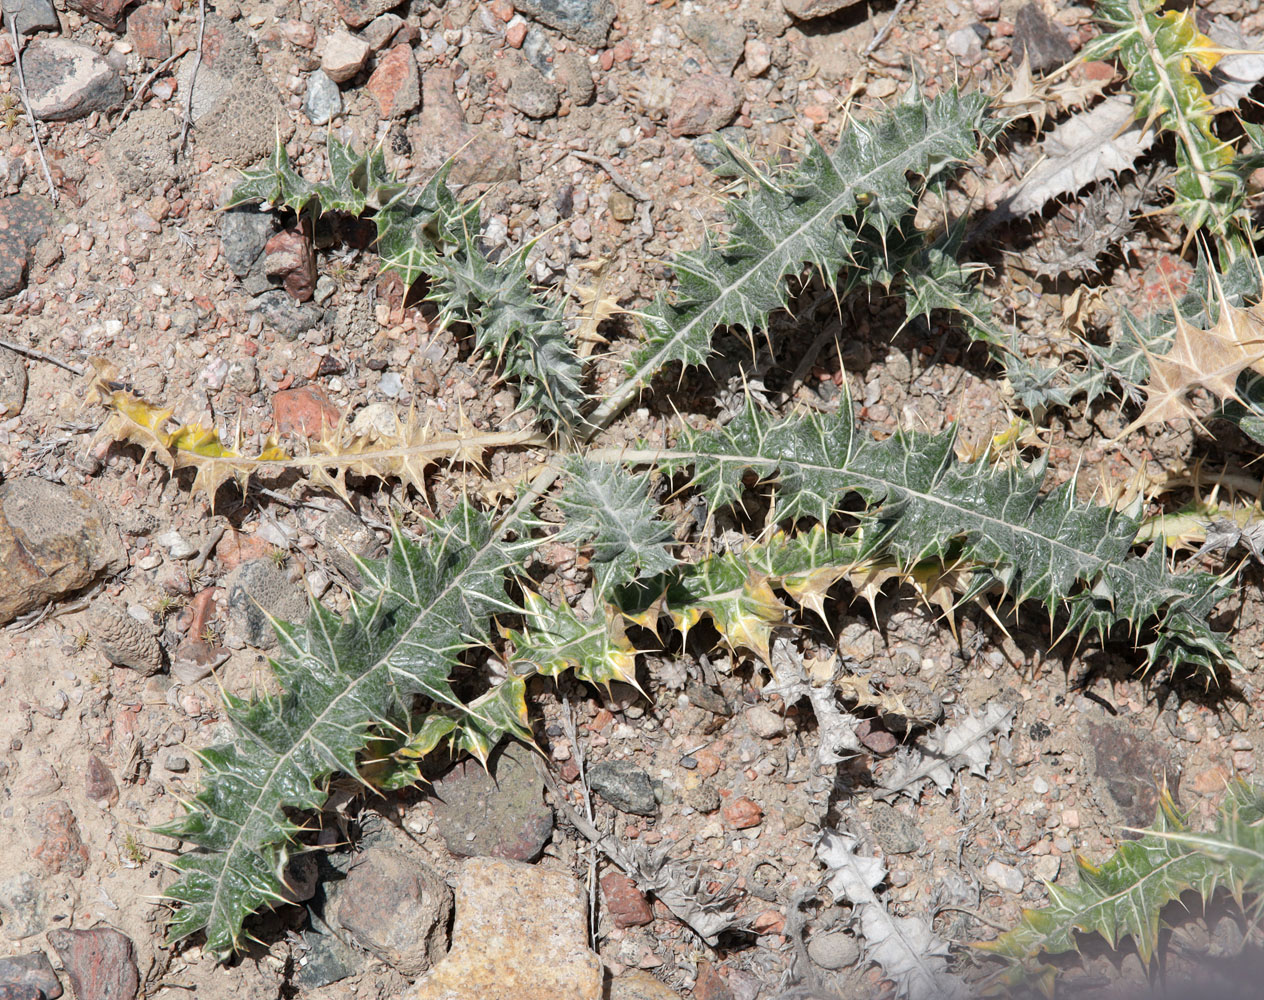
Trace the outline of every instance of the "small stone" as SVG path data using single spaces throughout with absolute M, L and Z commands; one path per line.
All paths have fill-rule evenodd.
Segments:
M 375 844 L 367 849 L 352 867 L 340 887 L 331 919 L 332 924 L 343 928 L 355 942 L 410 979 L 431 968 L 443 955 L 447 939 L 447 928 L 452 909 L 452 893 L 442 877 L 422 859 L 418 850 Z
M 42 798 L 52 794 L 63 787 L 63 783 L 52 766 L 43 760 L 36 759 L 29 761 L 21 770 L 21 780 L 15 789 L 20 797 L 30 799 Z
M 1049 790 L 1049 785 L 1042 777 L 1035 777 L 1032 782 L 1032 792 L 1038 795 L 1045 795 Z
M 832 971 L 848 968 L 856 964 L 860 956 L 860 947 L 854 936 L 840 931 L 814 935 L 808 943 L 807 949 L 809 958 L 821 968 Z
M 277 434 L 299 436 L 314 440 L 318 439 L 326 428 L 336 426 L 341 418 L 339 410 L 319 389 L 309 386 L 304 388 L 283 390 L 275 394 L 272 401 L 274 421 Z
M 525 21 L 510 25 L 506 30 L 505 37 L 506 44 L 512 48 L 517 49 L 521 48 L 528 34 L 528 29 Z
M 1078 809 L 1067 809 L 1062 812 L 1061 817 L 1062 823 L 1068 830 L 1078 829 L 1080 826 L 1080 817 Z
M 1024 879 L 1021 872 L 1017 868 L 992 859 L 985 868 L 985 875 L 1000 888 L 1011 893 L 1019 893 L 1023 889 Z
M 450 851 L 457 856 L 480 856 L 501 857 L 519 861 L 532 861 L 539 857 L 552 832 L 554 821 L 552 809 L 544 802 L 544 786 L 535 769 L 532 750 L 518 743 L 510 743 L 489 758 L 487 771 L 473 759 L 461 762 L 434 784 L 435 821 Z
M 607 911 L 618 929 L 648 925 L 653 919 L 653 911 L 647 899 L 637 886 L 634 880 L 621 872 L 609 872 L 600 879 L 603 899 Z
M 0 417 L 7 418 L 19 414 L 25 401 L 28 382 L 25 363 L 21 355 L 6 348 L 0 348 Z
M 782 4 L 787 13 L 799 20 L 809 20 L 826 17 L 854 4 L 860 0 L 782 0 Z
M 646 772 L 627 761 L 616 760 L 602 762 L 592 767 L 588 775 L 590 785 L 603 799 L 622 812 L 650 816 L 657 814 L 658 805 L 650 779 Z
M 784 718 L 764 705 L 757 704 L 746 710 L 744 714 L 748 725 L 753 733 L 762 738 L 771 738 L 783 735 L 786 729 Z
M 343 21 L 350 27 L 354 29 L 363 27 L 379 15 L 399 5 L 399 0 L 334 0 L 334 4 Z
M 1051 883 L 1055 881 L 1060 871 L 1061 862 L 1059 857 L 1049 854 L 1036 859 L 1032 866 L 1033 875 L 1042 882 Z
M 721 74 L 730 74 L 742 57 L 746 41 L 745 31 L 738 21 L 725 15 L 709 13 L 701 13 L 685 17 L 682 27 L 686 36 L 701 48 L 709 61 Z
M 707 814 L 717 811 L 722 806 L 722 799 L 717 790 L 708 785 L 701 785 L 685 790 L 683 797 L 685 804 L 703 814 Z
M 555 78 L 565 94 L 575 106 L 587 106 L 595 100 L 596 86 L 587 59 L 580 53 L 569 50 L 562 53 L 555 53 L 553 66 Z
M 40 31 L 60 31 L 60 26 L 56 11 L 51 0 L 5 0 L 3 17 L 5 31 L 7 35 L 11 18 L 19 34 L 30 35 Z
M 746 829 L 761 825 L 763 818 L 763 810 L 752 800 L 743 796 L 728 802 L 722 809 L 722 815 L 726 823 L 733 829 Z
M 191 639 L 183 642 L 177 647 L 171 659 L 170 674 L 179 682 L 186 685 L 194 684 L 212 674 L 215 668 L 226 662 L 230 655 L 229 651 L 217 646 L 212 646 L 200 639 Z
M 1018 10 L 1014 19 L 1014 30 L 1011 45 L 1013 62 L 1018 65 L 1025 56 L 1032 73 L 1045 73 L 1057 68 L 1073 58 L 1074 52 L 1063 30 L 1047 17 L 1039 3 L 1029 2 Z
M 456 885 L 456 914 L 451 951 L 403 997 L 407 1000 L 591 1000 L 603 996 L 603 969 L 599 958 L 588 948 L 586 891 L 567 871 L 499 859 L 480 858 L 464 861 Z
M 679 994 L 649 972 L 641 969 L 632 969 L 624 972 L 612 979 L 607 1000 L 680 1000 Z
M 133 0 L 66 0 L 67 7 L 80 13 L 97 23 L 112 31 L 118 27 L 122 21 L 124 12 Z
M 420 77 L 412 48 L 406 44 L 398 44 L 388 50 L 379 62 L 366 84 L 366 89 L 376 100 L 383 118 L 403 117 L 418 108 L 421 102 Z
M 512 72 L 506 98 L 510 105 L 530 117 L 540 119 L 550 117 L 558 111 L 559 99 L 556 88 L 537 70 L 531 65 L 524 63 Z
M 321 60 L 321 69 L 328 78 L 336 83 L 346 82 L 362 70 L 368 59 L 371 49 L 369 43 L 345 31 L 337 31 L 327 38 Z
M 163 668 L 163 654 L 162 649 L 153 633 L 132 616 L 103 601 L 97 601 L 91 606 L 88 617 L 89 631 L 98 648 L 110 663 L 131 668 L 146 676 L 156 674 Z
M 94 754 L 90 754 L 85 773 L 85 795 L 91 801 L 104 808 L 113 806 L 118 802 L 119 790 L 116 782 L 109 768 Z
M 618 221 L 623 222 L 631 221 L 635 216 L 635 201 L 623 191 L 616 190 L 610 193 L 608 204 L 612 217 Z M 728 715 L 732 713 L 723 697 L 717 695 L 718 701 L 724 705 L 722 709 L 708 708 L 717 714 Z M 690 701 L 694 700 L 691 694 Z M 699 707 L 709 707 L 704 705 Z
M 372 51 L 377 52 L 387 47 L 405 26 L 405 21 L 399 16 L 390 12 L 381 14 L 377 17 L 362 30 L 361 35 Z
M 605 45 L 616 12 L 613 0 L 513 0 L 513 6 L 518 10 L 547 26 L 555 29 L 565 36 L 591 48 L 599 48 Z
M 856 734 L 862 745 L 875 754 L 888 754 L 893 752 L 898 745 L 898 739 L 879 722 L 871 719 L 863 719 L 856 729 Z
M 987 37 L 987 29 L 980 25 L 971 25 L 952 32 L 947 38 L 945 44 L 947 51 L 961 61 L 963 65 L 972 65 L 976 63 L 982 58 L 983 44 Z
M 768 909 L 756 915 L 751 922 L 751 928 L 757 935 L 778 934 L 784 929 L 785 923 L 784 915 L 779 910 L 773 909 Z
M 926 836 L 914 820 L 887 803 L 876 802 L 872 805 L 869 817 L 869 825 L 878 844 L 887 855 L 894 855 L 913 853 L 926 843 Z
M 719 974 L 715 967 L 709 962 L 704 961 L 699 963 L 697 979 L 694 986 L 693 997 L 697 1000 L 736 1000 L 727 983 Z
M 0 929 L 9 940 L 22 940 L 42 932 L 48 925 L 47 900 L 40 888 L 40 882 L 27 871 L 9 875 L 0 875 L 0 921 L 3 925 Z
M 42 951 L 0 958 L 0 984 L 22 987 L 37 991 L 37 1000 L 55 1000 L 63 994 L 63 989 L 46 955 Z
M 186 773 L 189 769 L 189 762 L 187 757 L 180 753 L 173 751 L 167 751 L 162 756 L 160 762 L 161 766 L 166 770 L 172 773 Z
M 90 858 L 81 838 L 77 818 L 68 803 L 54 800 L 32 811 L 28 821 L 33 836 L 38 842 L 31 852 L 32 859 L 39 863 L 47 875 L 67 874 L 76 877 L 83 876 Z
M 715 131 L 729 124 L 737 114 L 742 102 L 742 88 L 730 77 L 706 74 L 688 78 L 678 88 L 672 101 L 669 118 L 669 132 L 674 137 L 700 135 Z
M 744 51 L 744 58 L 746 67 L 751 76 L 758 77 L 768 70 L 771 65 L 771 47 L 765 42 L 758 39 L 749 39 L 745 42 Z
M 713 714 L 727 717 L 733 715 L 733 708 L 722 694 L 706 684 L 692 680 L 686 685 L 685 694 L 691 704 Z M 619 190 L 611 193 L 608 203 L 612 216 L 620 221 L 628 221 L 633 218 L 634 204 L 629 196 Z
M 325 311 L 312 302 L 299 303 L 284 290 L 278 289 L 258 295 L 254 301 L 254 306 L 259 312 L 265 323 L 275 329 L 285 339 L 292 340 L 319 324 L 324 319 Z
M 127 18 L 127 36 L 134 46 L 136 54 L 144 59 L 163 60 L 170 56 L 172 51 L 171 40 L 166 27 L 166 19 L 164 8 L 155 4 L 146 4 L 133 9 Z
M 316 263 L 311 243 L 303 233 L 297 230 L 285 230 L 272 237 L 265 246 L 264 271 L 269 280 L 281 283 L 287 293 L 298 302 L 309 302 L 314 294 L 316 279 Z
M 179 531 L 173 529 L 155 537 L 155 542 L 164 548 L 173 559 L 182 560 L 188 559 L 197 553 L 198 549 L 183 536 Z
M 122 106 L 126 91 L 121 78 L 93 48 L 59 38 L 40 38 L 29 43 L 23 51 L 23 65 L 26 83 L 31 97 L 31 109 L 38 118 L 48 121 L 71 121 L 86 117 L 94 112 L 105 112 Z
M 221 218 L 220 235 L 224 258 L 233 274 L 239 278 L 247 276 L 262 259 L 266 245 L 278 228 L 272 213 L 261 212 L 256 205 L 244 205 L 224 211 Z
M 86 930 L 53 929 L 46 937 L 56 951 L 69 978 L 75 997 L 80 1000 L 132 1000 L 139 990 L 139 979 L 132 940 L 119 931 L 109 926 L 99 926 Z
M 972 0 L 972 7 L 976 15 L 982 20 L 996 20 L 1000 15 L 1000 0 Z
M 227 575 L 221 584 L 227 595 L 230 631 L 241 637 L 245 643 L 260 649 L 272 649 L 278 642 L 267 617 L 268 613 L 283 621 L 300 622 L 306 617 L 308 606 L 306 593 L 290 580 L 288 574 L 267 558 L 246 561 Z

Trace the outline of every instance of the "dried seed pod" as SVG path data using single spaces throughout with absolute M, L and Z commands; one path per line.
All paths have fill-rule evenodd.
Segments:
M 111 663 L 132 668 L 147 676 L 159 672 L 163 666 L 162 650 L 155 636 L 140 622 L 127 613 L 107 604 L 99 603 L 92 607 L 89 613 L 89 628 L 94 641 L 103 654 Z

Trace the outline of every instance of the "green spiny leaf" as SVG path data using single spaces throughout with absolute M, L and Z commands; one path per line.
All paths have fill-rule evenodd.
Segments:
M 554 678 L 571 669 L 580 680 L 604 686 L 618 680 L 635 686 L 635 650 L 624 633 L 620 617 L 603 608 L 590 620 L 582 620 L 569 605 L 554 606 L 537 593 L 528 590 L 524 596 L 524 631 L 507 630 L 505 635 L 514 647 L 514 667 Z

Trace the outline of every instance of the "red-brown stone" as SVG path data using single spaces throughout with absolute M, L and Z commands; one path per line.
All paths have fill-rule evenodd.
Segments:
M 763 811 L 756 803 L 746 797 L 740 797 L 728 803 L 722 808 L 722 814 L 727 824 L 734 829 L 745 829 L 759 825 L 763 818 Z
M 47 937 L 61 959 L 76 997 L 80 1000 L 134 1000 L 140 987 L 132 940 L 119 931 L 105 925 L 87 930 L 54 929 L 48 932 Z
M 88 799 L 105 808 L 116 804 L 119 797 L 119 789 L 110 769 L 94 754 L 89 756 L 85 774 L 85 793 Z
M 366 88 L 378 103 L 382 118 L 401 117 L 418 108 L 421 102 L 420 77 L 412 48 L 405 44 L 400 44 L 390 48 L 381 59 L 366 84 Z
M 606 908 L 617 928 L 625 928 L 648 925 L 653 919 L 653 912 L 647 900 L 630 877 L 620 872 L 611 872 L 599 879 Z
M 127 34 L 138 55 L 145 59 L 162 60 L 171 55 L 172 48 L 170 38 L 166 26 L 166 18 L 163 8 L 156 5 L 148 4 L 136 8 L 127 17 Z
M 301 231 L 287 230 L 273 236 L 265 246 L 265 273 L 270 280 L 280 281 L 288 294 L 297 301 L 306 302 L 313 298 L 316 281 L 316 269 L 314 253 L 310 242 Z
M 116 29 L 122 21 L 124 11 L 131 4 L 132 0 L 67 0 L 66 6 L 82 14 L 86 17 L 110 30 Z
M 47 874 L 54 875 L 63 873 L 78 877 L 83 875 L 87 867 L 89 856 L 80 834 L 76 817 L 68 804 L 61 801 L 52 801 L 34 811 L 31 818 L 34 831 L 39 837 L 39 841 L 31 853 Z
M 278 434 L 290 434 L 315 439 L 320 437 L 323 427 L 336 425 L 340 417 L 339 411 L 323 393 L 311 387 L 298 388 L 277 392 L 273 399 L 273 413 Z

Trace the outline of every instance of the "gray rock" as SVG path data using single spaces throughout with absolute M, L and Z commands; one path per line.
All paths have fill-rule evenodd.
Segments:
M 717 14 L 704 13 L 686 17 L 683 24 L 684 33 L 701 48 L 708 59 L 716 69 L 725 74 L 731 73 L 742 56 L 746 41 L 746 34 L 740 23 L 732 18 Z
M 10 940 L 22 940 L 43 932 L 48 924 L 48 903 L 41 889 L 39 880 L 26 871 L 0 876 L 0 920 L 4 936 Z
M 588 777 L 591 787 L 609 803 L 622 812 L 650 816 L 657 814 L 657 803 L 652 782 L 647 773 L 629 762 L 616 760 L 599 763 L 589 770 Z
M 596 96 L 596 86 L 587 59 L 580 53 L 569 50 L 563 53 L 557 53 L 553 62 L 555 76 L 558 83 L 574 105 L 585 106 L 592 103 Z
M 747 723 L 754 734 L 762 738 L 770 738 L 783 735 L 786 729 L 785 719 L 765 705 L 757 704 L 746 710 L 745 715 Z
M 434 785 L 435 820 L 449 850 L 455 855 L 500 857 L 521 861 L 533 861 L 540 855 L 552 832 L 554 821 L 552 810 L 544 801 L 544 786 L 534 767 L 533 750 L 512 741 L 489 759 L 487 771 L 474 759 L 459 763 Z
M 807 947 L 809 958 L 817 965 L 824 969 L 834 971 L 850 967 L 858 961 L 860 956 L 860 948 L 854 936 L 841 931 L 837 931 L 813 936 Z
M 326 124 L 342 111 L 341 95 L 337 84 L 321 70 L 316 70 L 310 74 L 304 102 L 304 112 L 313 125 Z
M 266 243 L 279 229 L 272 213 L 261 212 L 255 204 L 239 206 L 226 211 L 221 215 L 220 234 L 223 252 L 230 270 L 237 278 L 243 278 L 261 264 Z
M 0 348 L 0 418 L 7 418 L 20 412 L 24 404 L 27 390 L 27 377 L 25 363 L 21 355 L 6 348 Z
M 689 702 L 694 706 L 717 715 L 727 717 L 733 714 L 732 706 L 724 696 L 710 687 L 697 681 L 691 680 L 686 686 L 685 694 Z
M 129 937 L 112 927 L 98 926 L 88 930 L 74 930 L 56 929 L 48 932 L 47 938 L 56 951 L 69 978 L 75 996 L 81 1000 L 109 1000 L 135 997 L 140 985 L 133 943 Z
M 559 107 L 559 98 L 556 88 L 537 70 L 533 66 L 523 63 L 512 73 L 506 98 L 511 106 L 532 118 L 542 119 L 554 115 Z
M 1039 3 L 1030 2 L 1018 10 L 1014 19 L 1014 31 L 1011 45 L 1013 63 L 1020 64 L 1025 54 L 1032 73 L 1044 73 L 1057 68 L 1074 57 L 1074 52 L 1064 31 L 1047 17 Z
M 60 31 L 60 26 L 56 11 L 50 0 L 3 0 L 4 26 L 7 34 L 11 17 L 19 34 L 30 35 L 40 31 Z
M 957 58 L 964 65 L 972 65 L 982 59 L 983 49 L 983 44 L 988 34 L 987 30 L 982 24 L 973 24 L 950 33 L 945 42 L 945 46 L 948 52 Z
M 324 310 L 312 302 L 299 303 L 283 290 L 275 289 L 263 293 L 255 299 L 253 305 L 260 313 L 265 323 L 275 329 L 286 339 L 292 340 L 319 324 L 324 318 Z
M 782 0 L 782 4 L 787 13 L 800 20 L 810 20 L 829 16 L 860 1 L 858 0 Z
M 446 948 L 447 928 L 452 909 L 452 894 L 445 881 L 420 855 L 419 851 L 381 843 L 368 848 L 348 873 L 330 910 L 330 924 L 344 930 L 359 945 L 409 978 L 415 977 L 428 969 L 443 956 Z
M 296 622 L 304 620 L 308 609 L 306 594 L 290 580 L 287 573 L 265 557 L 243 563 L 227 575 L 222 584 L 228 596 L 229 628 L 250 645 L 260 649 L 274 648 L 277 641 L 265 612 L 282 620 Z
M 305 950 L 302 962 L 295 977 L 296 983 L 302 988 L 313 990 L 341 980 L 358 972 L 363 964 L 362 955 L 336 935 L 319 915 L 309 910 L 309 927 L 302 934 Z
M 396 14 L 387 12 L 378 16 L 360 32 L 361 37 L 367 42 L 373 51 L 379 51 L 387 47 L 405 25 L 404 20 Z
M 984 871 L 985 875 L 1003 890 L 1013 893 L 1020 893 L 1024 884 L 1023 874 L 1016 868 L 994 859 L 988 863 Z
M 260 385 L 257 362 L 251 357 L 233 359 L 229 364 L 225 380 L 225 384 L 230 388 L 248 397 L 258 391 Z
M 873 804 L 869 818 L 869 823 L 875 839 L 886 854 L 893 855 L 913 853 L 926 843 L 926 836 L 914 821 L 889 804 L 878 802 Z
M 60 38 L 34 40 L 24 48 L 23 67 L 33 111 L 39 118 L 50 121 L 70 121 L 85 117 L 94 112 L 104 112 L 121 106 L 125 97 L 123 81 L 95 49 Z
M 172 139 L 179 134 L 180 123 L 172 113 L 160 109 L 142 109 L 132 113 L 104 143 L 105 163 L 125 192 L 132 193 L 173 180 L 178 172 Z
M 604 46 L 616 12 L 613 0 L 513 0 L 514 7 L 545 25 L 554 28 L 567 37 L 593 48 Z
M 48 1000 L 55 1000 L 62 995 L 63 989 L 49 961 L 43 952 L 34 952 L 0 959 L 0 984 L 10 984 L 40 991 L 40 995 Z
M 719 129 L 730 123 L 737 114 L 744 96 L 741 88 L 731 77 L 704 74 L 689 77 L 677 88 L 671 104 L 668 129 L 673 137 L 702 135 Z

